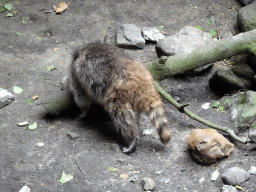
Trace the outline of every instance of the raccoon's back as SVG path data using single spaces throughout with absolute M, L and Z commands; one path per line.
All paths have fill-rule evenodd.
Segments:
M 86 46 L 85 47 L 74 52 L 72 61 L 71 66 L 71 77 L 77 86 L 77 88 L 81 88 L 85 91 L 92 97 L 104 96 L 109 87 L 114 79 L 118 78 L 125 79 L 124 71 L 126 67 L 123 60 L 129 59 L 127 55 L 123 54 L 120 50 L 113 46 L 108 44 L 105 44 L 98 42 L 94 43 L 91 43 Z

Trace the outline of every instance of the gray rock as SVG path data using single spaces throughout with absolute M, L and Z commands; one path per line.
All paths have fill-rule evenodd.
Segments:
M 30 188 L 26 186 L 23 186 L 19 192 L 30 192 Z
M 256 29 L 256 1 L 254 1 L 254 2 L 240 9 L 238 13 L 237 19 L 239 28 L 244 32 L 249 31 L 255 29 Z
M 155 172 L 155 175 L 160 175 L 162 172 L 162 170 L 159 170 Z
M 76 106 L 75 101 L 74 103 L 73 95 L 69 90 L 65 89 L 63 90 L 57 90 L 53 92 L 53 94 L 48 95 L 43 98 L 42 99 L 42 103 L 46 111 L 51 115 L 55 115 L 57 116 L 73 107 L 74 106 Z
M 133 175 L 133 176 L 129 178 L 130 183 L 131 182 L 136 182 L 134 181 L 138 180 L 138 175 Z
M 76 133 L 72 132 L 67 132 L 69 133 L 65 133 L 70 136 L 71 139 L 74 139 L 80 137 L 80 135 Z
M 143 179 L 144 185 L 144 190 L 149 191 L 153 191 L 155 188 L 155 183 L 153 179 L 149 178 L 145 178 Z
M 236 188 L 232 186 L 228 185 L 223 185 L 222 192 L 237 192 Z
M 220 69 L 216 70 L 209 81 L 211 88 L 217 92 L 221 94 L 229 93 L 235 90 L 245 90 L 252 89 L 254 86 L 255 82 L 254 78 L 255 74 L 249 65 L 240 63 L 242 64 L 238 64 L 230 69 Z
M 250 4 L 256 0 L 238 0 L 242 3 L 240 4 L 246 5 Z
M 251 170 L 250 168 L 249 172 L 251 175 L 256 175 L 256 167 L 252 166 L 251 165 Z
M 7 90 L 2 88 L 0 88 L 0 108 L 1 108 L 9 104 L 13 101 L 15 100 L 15 96 Z
M 133 48 L 144 48 L 145 46 L 145 39 L 142 37 L 140 28 L 133 24 L 125 24 L 121 26 L 120 27 L 117 31 L 117 45 L 118 47 Z
M 250 129 L 249 133 L 249 137 L 255 144 L 256 142 L 256 129 L 252 129 L 254 128 Z
M 39 142 L 34 145 L 37 147 L 44 147 L 44 143 L 40 142 Z
M 239 133 L 246 128 L 256 129 L 256 122 L 255 124 L 256 116 L 256 109 L 255 111 L 256 105 L 256 92 L 252 91 L 247 91 L 245 92 L 240 92 L 235 94 L 231 96 L 226 96 L 222 98 L 222 99 L 218 101 L 221 104 L 217 106 L 223 105 L 224 107 L 224 111 L 226 111 L 229 115 L 233 125 L 233 126 L 229 127 L 232 128 L 236 134 L 240 133 L 240 136 L 246 137 L 248 136 L 248 132 Z
M 214 43 L 214 42 L 210 34 L 211 33 L 206 33 L 199 29 L 189 26 L 185 26 L 175 35 L 173 35 L 163 39 L 160 39 L 156 45 L 156 50 L 158 57 L 160 57 L 164 55 L 166 56 L 170 56 L 178 54 L 187 54 L 197 48 L 205 45 L 211 43 L 209 42 Z
M 246 181 L 248 181 L 251 177 L 251 175 L 247 172 L 240 168 L 236 167 L 231 167 L 233 168 L 230 168 L 226 170 L 225 171 L 222 175 L 222 179 L 225 184 L 232 185 L 234 186 L 239 185 Z
M 142 34 L 145 40 L 148 41 L 157 42 L 161 39 L 164 39 L 165 37 L 158 29 L 149 27 L 144 27 L 142 30 Z
M 256 104 L 256 92 L 250 91 L 246 91 L 248 92 L 240 93 L 239 93 L 235 95 L 231 98 L 231 102 L 226 103 L 224 106 L 228 105 L 230 109 L 231 113 L 231 119 L 234 123 L 235 127 L 235 133 L 237 133 L 239 132 L 246 127 L 250 127 L 255 128 L 256 111 L 255 112 Z
M 222 39 L 225 39 L 233 37 L 233 34 L 230 32 L 226 32 L 222 35 Z

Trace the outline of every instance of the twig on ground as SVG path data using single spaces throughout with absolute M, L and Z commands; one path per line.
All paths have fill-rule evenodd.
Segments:
M 190 111 L 184 108 L 190 104 L 186 104 L 182 105 L 177 102 L 166 92 L 161 88 L 157 82 L 154 82 L 155 85 L 159 93 L 173 105 L 181 112 L 186 114 L 187 115 L 191 118 L 208 126 L 221 131 L 228 133 L 231 137 L 237 141 L 238 141 L 242 143 L 246 143 L 248 141 L 244 138 L 241 138 L 236 135 L 233 130 L 229 129 L 230 128 L 220 126 L 212 123 L 196 115 Z
M 83 172 L 78 163 L 76 159 L 75 160 L 77 165 L 82 174 L 86 181 L 86 178 Z

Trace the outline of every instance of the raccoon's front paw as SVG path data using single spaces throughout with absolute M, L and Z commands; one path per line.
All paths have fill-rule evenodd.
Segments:
M 131 153 L 129 149 L 130 148 L 124 147 L 123 146 L 122 151 L 123 153 L 127 154 Z
M 128 154 L 132 153 L 136 151 L 137 141 L 138 141 L 138 137 L 136 137 L 136 139 L 135 137 L 128 148 L 127 147 L 123 147 L 122 149 L 123 153 Z

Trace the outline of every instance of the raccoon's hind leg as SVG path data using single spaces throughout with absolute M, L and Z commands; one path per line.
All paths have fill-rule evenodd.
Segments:
M 137 123 L 135 115 L 129 103 L 124 105 L 122 105 L 115 108 L 110 112 L 114 125 L 118 133 L 121 135 L 122 139 L 122 141 L 129 147 L 123 147 L 122 149 L 123 153 L 129 154 L 130 153 L 135 152 L 137 144 L 137 142 L 139 138 L 139 134 L 137 128 Z
M 80 92 L 78 91 L 74 91 L 73 93 L 74 95 L 74 99 L 79 108 L 80 108 L 82 112 L 83 113 L 79 115 L 79 118 L 83 118 L 87 116 L 91 105 L 93 100 L 85 93 Z

